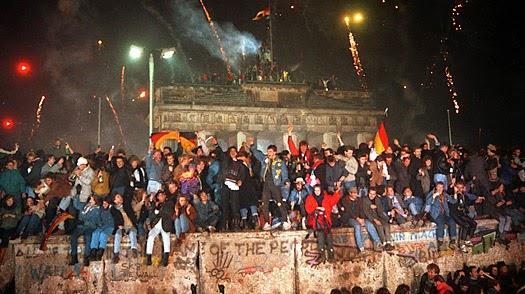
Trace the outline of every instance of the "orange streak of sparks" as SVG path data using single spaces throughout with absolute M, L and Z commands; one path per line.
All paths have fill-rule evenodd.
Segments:
M 349 49 L 351 52 L 353 58 L 353 62 L 356 73 L 361 83 L 362 88 L 366 91 L 367 89 L 367 85 L 365 80 L 365 76 L 364 69 L 360 60 L 356 42 L 352 32 L 349 32 L 348 35 L 350 47 Z
M 122 141 L 126 146 L 126 141 L 124 136 L 122 127 L 120 123 L 119 117 L 116 110 L 108 96 L 105 96 L 106 100 L 111 109 L 115 119 L 117 125 L 121 136 Z
M 214 22 L 213 21 L 203 1 L 204 0 L 199 0 L 205 14 L 210 27 L 215 36 L 217 40 L 220 52 L 226 64 L 226 68 L 229 76 L 233 76 L 233 73 L 230 65 L 226 56 L 226 53 L 223 47 L 222 42 L 219 35 Z
M 445 66 L 444 71 L 447 84 L 454 106 L 455 110 L 455 113 L 458 114 L 460 110 L 460 108 L 457 98 L 458 100 L 458 94 L 455 88 L 454 80 L 448 63 L 448 52 L 445 50 L 443 50 L 443 58 Z
M 43 107 L 43 103 L 46 98 L 45 96 L 42 96 L 39 102 L 36 114 L 36 121 L 31 131 L 30 139 L 31 138 L 32 138 L 38 129 L 40 125 L 41 121 L 41 115 Z

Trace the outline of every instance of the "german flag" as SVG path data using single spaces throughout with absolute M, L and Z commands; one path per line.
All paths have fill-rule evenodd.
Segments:
M 258 21 L 266 17 L 270 16 L 270 9 L 271 8 L 267 7 L 266 8 L 258 12 L 254 18 L 251 20 L 255 21 Z
M 388 147 L 389 146 L 388 137 L 384 124 L 384 121 L 381 121 L 377 132 L 375 138 L 374 143 L 374 147 L 376 154 L 380 154 L 384 152 Z
M 178 140 L 180 139 L 182 147 L 186 153 L 190 153 L 193 148 L 197 147 L 197 139 L 195 134 L 190 132 L 186 133 L 180 133 L 176 131 L 165 131 L 153 133 L 150 137 L 155 146 L 155 148 L 160 149 L 163 147 L 165 141 L 169 139 Z

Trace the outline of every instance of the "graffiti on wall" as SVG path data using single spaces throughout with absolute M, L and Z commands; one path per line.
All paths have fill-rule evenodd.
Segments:
M 278 256 L 285 256 L 289 257 L 293 249 L 294 240 L 284 239 L 276 239 L 268 240 L 259 239 L 255 240 L 250 240 L 243 242 L 219 242 L 211 243 L 207 246 L 207 250 L 212 256 L 211 260 L 205 265 L 206 271 L 210 278 L 217 283 L 223 281 L 230 282 L 234 279 L 242 279 L 247 277 L 256 273 L 271 273 L 273 269 L 285 266 L 284 260 L 278 258 Z M 272 260 L 267 259 L 268 256 L 272 256 Z

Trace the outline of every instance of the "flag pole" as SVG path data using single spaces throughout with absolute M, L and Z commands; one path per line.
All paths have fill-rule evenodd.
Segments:
M 448 125 L 449 141 L 451 147 L 452 145 L 452 136 L 451 127 L 450 116 L 450 112 L 447 108 L 447 117 Z

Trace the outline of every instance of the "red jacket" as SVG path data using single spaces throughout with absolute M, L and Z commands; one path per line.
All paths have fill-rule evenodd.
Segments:
M 311 165 L 313 161 L 312 155 L 308 146 L 305 154 L 301 154 L 299 149 L 298 149 L 293 141 L 292 136 L 288 136 L 288 145 L 290 153 L 294 156 L 298 158 L 302 161 L 306 161 Z
M 333 195 L 328 194 L 327 192 L 323 192 L 323 196 L 322 205 L 325 209 L 324 213 L 325 217 L 318 215 L 317 223 L 322 224 L 327 223 L 329 229 L 332 225 L 331 218 L 331 213 L 332 209 L 338 202 L 340 198 L 340 190 L 336 190 Z M 319 206 L 314 196 L 311 194 L 306 197 L 305 203 L 305 209 L 308 215 L 307 220 L 309 227 L 316 228 L 315 210 Z

